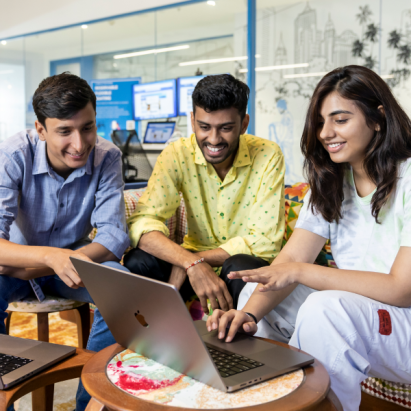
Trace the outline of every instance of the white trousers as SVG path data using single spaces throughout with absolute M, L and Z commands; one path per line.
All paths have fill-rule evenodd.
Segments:
M 411 384 L 411 308 L 400 308 L 384 304 L 356 294 L 342 291 L 323 291 L 315 292 L 303 286 L 298 286 L 294 292 L 263 319 L 259 322 L 257 335 L 281 341 L 286 341 L 289 333 L 293 335 L 288 343 L 312 355 L 324 365 L 330 376 L 332 389 L 339 399 L 345 411 L 358 411 L 361 399 L 360 383 L 370 376 L 386 379 L 390 381 Z M 247 284 L 239 298 L 238 309 L 242 308 L 254 290 L 256 284 Z M 285 331 L 277 326 L 287 324 Z M 290 330 L 294 325 L 295 331 Z M 296 295 L 291 297 L 296 291 Z

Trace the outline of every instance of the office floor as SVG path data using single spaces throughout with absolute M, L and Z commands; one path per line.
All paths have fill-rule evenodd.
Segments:
M 77 346 L 77 328 L 75 324 L 61 319 L 58 313 L 49 314 L 50 342 L 72 346 Z M 79 379 L 67 381 L 55 385 L 54 402 L 54 411 L 73 411 L 75 408 L 75 396 Z M 13 313 L 11 321 L 10 335 L 23 338 L 37 339 L 37 330 L 36 317 L 34 314 L 22 313 Z M 15 405 L 15 411 L 32 411 L 31 400 L 31 395 L 29 394 L 20 399 Z

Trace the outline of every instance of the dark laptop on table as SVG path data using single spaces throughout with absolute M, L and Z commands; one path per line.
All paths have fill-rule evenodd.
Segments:
M 71 257 L 72 262 L 117 342 L 123 346 L 202 382 L 226 392 L 231 392 L 295 370 L 313 363 L 314 358 L 306 354 L 265 342 L 241 333 L 229 344 L 217 339 L 217 331 L 208 332 L 204 321 L 193 322 L 178 290 L 172 285 Z
M 35 374 L 71 355 L 76 352 L 76 348 L 32 340 L 14 337 L 6 335 L 0 335 L 0 390 L 9 388 L 25 380 Z

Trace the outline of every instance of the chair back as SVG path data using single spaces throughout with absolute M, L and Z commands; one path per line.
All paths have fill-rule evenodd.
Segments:
M 153 169 L 142 146 L 136 131 L 134 130 L 114 130 L 112 134 L 112 140 L 120 149 L 122 153 L 123 169 L 123 178 L 126 183 L 135 182 L 148 181 L 152 173 Z

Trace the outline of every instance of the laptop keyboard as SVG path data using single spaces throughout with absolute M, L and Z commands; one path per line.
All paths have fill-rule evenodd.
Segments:
M 14 356 L 0 353 L 0 377 L 21 367 L 33 361 L 33 360 L 21 357 Z
M 243 356 L 236 354 L 232 354 L 225 352 L 219 350 L 214 347 L 211 347 L 207 345 L 207 347 L 214 362 L 215 363 L 220 374 L 223 378 L 231 376 L 256 368 L 263 366 L 264 364 Z

